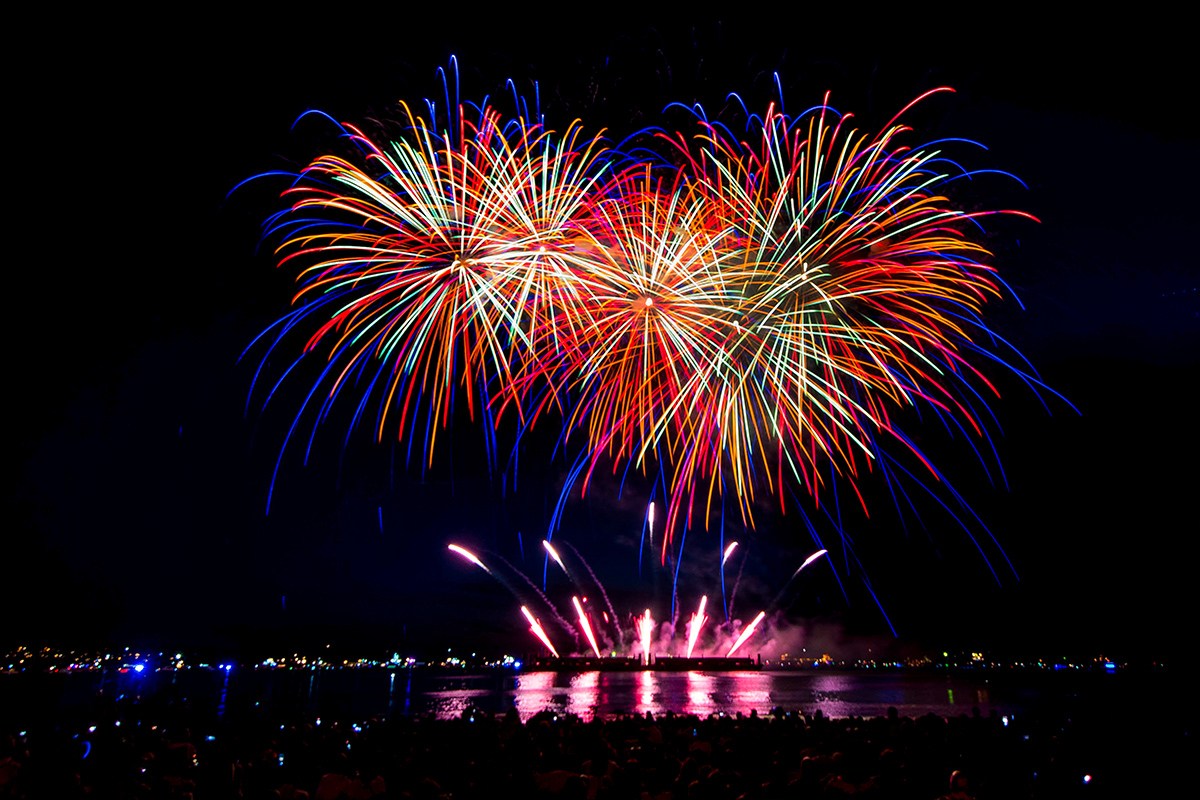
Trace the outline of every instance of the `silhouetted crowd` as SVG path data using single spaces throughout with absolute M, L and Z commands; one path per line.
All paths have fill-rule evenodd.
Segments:
M 458 718 L 403 716 L 355 723 L 326 719 L 301 723 L 250 717 L 200 736 L 184 716 L 156 722 L 144 715 L 8 731 L 0 739 L 0 799 L 151 798 L 307 800 L 557 798 L 569 800 L 767 800 L 775 798 L 986 799 L 1156 796 L 1175 785 L 1163 777 L 1165 768 L 1179 765 L 1168 749 L 1191 739 L 1185 730 L 1127 730 L 1116 742 L 1096 719 L 1043 721 L 984 715 L 902 717 L 892 708 L 884 716 L 835 718 L 778 709 L 768 714 L 632 714 L 593 720 L 546 710 L 523 721 L 514 711 L 496 715 L 469 707 Z

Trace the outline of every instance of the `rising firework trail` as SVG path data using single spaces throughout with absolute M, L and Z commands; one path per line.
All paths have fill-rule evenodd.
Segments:
M 808 556 L 800 566 L 795 570 L 768 607 L 769 610 L 773 610 L 778 607 L 787 590 L 792 583 L 803 570 L 828 553 L 825 549 L 821 549 Z
M 805 568 L 822 556 L 826 555 L 827 552 L 824 548 L 815 552 L 808 557 L 793 574 L 793 578 L 801 572 Z
M 721 555 L 721 608 L 725 613 L 725 622 L 730 621 L 730 602 L 725 595 L 725 565 L 726 561 L 730 560 L 730 556 L 739 544 L 735 541 L 728 543 L 725 549 L 725 553 Z M 725 532 L 725 512 L 723 508 L 721 511 L 721 536 L 724 540 Z
M 558 552 L 548 540 L 543 540 L 543 546 L 552 559 L 556 562 L 567 576 L 570 577 L 570 573 L 567 568 Z
M 460 546 L 455 544 L 449 544 L 448 549 L 462 556 L 486 572 L 492 574 L 490 569 L 476 556 L 471 552 Z
M 726 611 L 726 622 L 730 621 L 734 613 L 735 603 L 743 574 L 746 564 L 746 560 L 744 556 L 739 565 L 738 569 L 729 598 L 728 607 Z
M 604 605 L 602 613 L 603 620 L 610 628 L 618 648 L 624 648 L 624 633 L 620 624 L 620 619 L 615 610 L 603 583 L 599 580 L 591 566 L 578 550 L 569 542 L 563 542 L 574 557 L 583 567 L 591 583 L 591 590 L 599 595 Z
M 602 640 L 596 627 L 585 595 L 579 592 L 571 594 L 567 615 L 573 615 L 576 624 L 569 623 L 552 600 L 537 587 L 530 578 L 501 556 L 488 552 L 488 564 L 465 548 L 455 545 L 447 548 L 487 571 L 515 597 L 530 629 L 556 658 L 559 654 L 548 633 L 530 609 L 532 604 L 541 609 L 540 618 L 553 620 L 575 642 L 577 654 L 581 648 L 602 659 L 609 650 L 624 657 L 635 656 L 647 666 L 653 663 L 656 647 L 663 655 L 714 656 L 725 652 L 732 654 L 760 629 L 766 614 L 775 609 L 776 603 L 760 612 L 734 639 L 735 628 L 726 622 L 706 634 L 708 594 L 702 595 L 696 609 L 682 625 L 673 620 L 662 625 L 660 631 L 668 639 L 656 642 L 655 635 L 657 626 L 650 608 L 645 608 L 641 615 L 620 617 L 613 611 L 600 610 L 597 616 L 613 622 L 614 632 Z M 577 549 L 568 542 L 563 542 L 567 551 L 553 550 L 566 560 L 575 559 L 586 566 Z M 793 577 L 825 554 L 821 550 L 808 557 Z M 595 590 L 607 598 L 604 587 L 588 567 L 588 573 L 595 582 Z M 632 633 L 631 645 L 625 645 L 627 625 Z M 572 580 L 573 589 L 583 589 L 576 581 Z
M 642 662 L 645 666 L 650 666 L 650 653 L 654 627 L 654 623 L 649 609 L 646 609 L 641 617 L 637 618 L 636 625 L 640 646 Z
M 748 626 L 743 631 L 735 642 L 726 653 L 726 657 L 732 657 L 735 652 L 747 641 L 765 617 L 765 611 L 760 611 Z
M 572 602 L 577 612 L 580 624 L 593 651 L 598 658 L 602 656 L 587 615 L 580 602 L 577 596 L 572 596 Z
M 526 606 L 521 606 L 520 610 L 530 624 L 530 629 L 545 645 L 554 657 L 558 658 L 559 654 L 552 644 L 541 625 L 527 608 Z
M 470 551 L 456 544 L 450 544 L 447 548 L 478 566 L 494 578 L 511 593 L 518 602 L 524 604 L 535 601 L 539 608 L 548 614 L 564 633 L 577 640 L 580 634 L 559 612 L 546 596 L 528 576 L 510 563 L 506 558 L 489 552 L 490 559 L 500 563 L 489 568 L 480 558 Z
M 688 635 L 686 655 L 689 659 L 692 655 L 693 651 L 701 629 L 708 618 L 705 614 L 705 608 L 707 601 L 707 594 L 701 598 L 697 611 L 693 614 L 691 619 L 688 624 Z

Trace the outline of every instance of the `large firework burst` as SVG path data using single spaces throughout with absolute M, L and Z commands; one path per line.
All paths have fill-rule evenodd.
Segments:
M 947 156 L 947 143 L 912 144 L 903 118 L 919 97 L 876 133 L 863 133 L 826 101 L 793 118 L 772 103 L 763 115 L 747 114 L 743 135 L 695 111 L 690 130 L 645 132 L 657 153 L 645 158 L 586 133 L 578 120 L 557 133 L 526 112 L 507 118 L 492 106 L 458 107 L 441 127 L 401 105 L 403 132 L 384 146 L 348 123 L 340 127 L 354 147 L 352 156 L 320 155 L 297 173 L 282 195 L 291 204 L 269 221 L 281 268 L 294 269 L 299 286 L 292 311 L 270 329 L 272 352 L 301 336 L 300 359 L 320 358 L 324 366 L 292 423 L 289 440 L 306 419 L 313 436 L 339 400 L 353 406 L 351 429 L 371 415 L 374 436 L 420 442 L 431 463 L 438 431 L 449 424 L 457 393 L 488 432 L 507 414 L 522 428 L 561 423 L 563 440 L 581 443 L 564 494 L 599 469 L 655 471 L 665 489 L 664 559 L 673 534 L 705 519 L 715 499 L 732 496 L 750 526 L 758 496 L 807 495 L 819 504 L 833 482 L 848 482 L 869 512 L 858 485 L 867 473 L 912 475 L 899 461 L 913 456 L 936 481 L 942 476 L 895 421 L 901 409 L 924 408 L 971 436 L 987 438 L 988 368 L 1010 369 L 1036 389 L 1044 387 L 1030 369 L 998 352 L 982 315 L 1004 287 L 980 238 L 981 220 L 1019 210 L 960 210 L 947 194 L 948 184 L 970 174 Z

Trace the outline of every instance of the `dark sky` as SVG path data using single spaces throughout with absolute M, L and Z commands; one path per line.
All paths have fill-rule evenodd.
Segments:
M 265 189 L 225 196 L 244 177 L 311 159 L 320 137 L 291 123 L 308 108 L 353 122 L 441 92 L 436 70 L 457 55 L 466 99 L 499 93 L 510 76 L 528 93 L 535 79 L 548 119 L 627 131 L 658 121 L 667 101 L 699 102 L 715 110 L 733 90 L 761 108 L 773 97 L 777 71 L 790 109 L 818 103 L 828 89 L 832 105 L 878 125 L 927 88 L 955 87 L 916 116 L 933 134 L 974 138 L 989 147 L 976 164 L 1016 173 L 1029 189 L 998 181 L 998 200 L 1036 215 L 1040 224 L 1004 225 L 996 263 L 1021 300 L 996 307 L 992 322 L 1079 411 L 1010 386 L 994 406 L 1008 487 L 990 485 L 967 449 L 945 446 L 943 467 L 1013 562 L 995 581 L 964 531 L 931 514 L 927 530 L 901 526 L 883 510 L 868 522 L 845 512 L 862 568 L 835 560 L 787 582 L 814 544 L 797 514 L 764 515 L 757 531 L 726 527 L 744 548 L 744 606 L 784 593 L 783 610 L 813 646 L 944 646 L 1165 658 L 1194 624 L 1188 553 L 1195 528 L 1200 281 L 1194 247 L 1198 149 L 1191 117 L 1194 70 L 1174 26 L 1099 19 L 1051 28 L 1000 19 L 983 26 L 808 16 L 789 21 L 598 18 L 585 31 L 568 22 L 371 15 L 353 7 L 312 18 L 197 17 L 183 25 L 110 17 L 64 21 L 25 64 L 9 109 L 11 241 L 6 404 L 13 476 L 7 480 L 3 640 L 148 641 L 212 644 L 360 641 L 415 648 L 521 647 L 526 635 L 508 590 L 444 549 L 452 541 L 505 558 L 541 582 L 540 546 L 564 471 L 537 442 L 525 448 L 517 491 L 479 469 L 480 430 L 461 422 L 445 455 L 424 476 L 389 448 L 320 439 L 310 466 L 286 458 L 270 515 L 263 509 L 287 408 L 244 411 L 255 363 L 237 360 L 253 337 L 288 307 L 290 283 L 256 247 L 258 224 L 280 206 Z M 631 484 L 619 500 L 603 481 L 588 500 L 569 503 L 557 539 L 576 545 L 624 612 L 670 603 L 671 572 L 638 555 L 646 487 Z M 690 533 L 679 585 L 688 598 L 718 586 L 716 533 Z

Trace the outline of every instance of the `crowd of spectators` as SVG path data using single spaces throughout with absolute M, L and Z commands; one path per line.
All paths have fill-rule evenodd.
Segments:
M 160 798 L 272 800 L 467 800 L 505 798 L 562 798 L 570 800 L 767 800 L 774 798 L 829 798 L 996 799 L 1148 796 L 1137 790 L 1154 790 L 1163 750 L 1174 738 L 1142 732 L 1136 749 L 1103 746 L 1104 732 L 1090 721 L 1011 720 L 992 714 L 904 717 L 892 709 L 877 717 L 829 718 L 818 712 L 776 709 L 767 714 L 631 714 L 591 719 L 545 710 L 523 720 L 515 711 L 495 714 L 469 707 L 456 718 L 405 715 L 361 721 L 246 718 L 200 732 L 183 713 L 157 717 L 129 714 L 108 719 L 49 723 L 0 736 L 0 798 L 7 800 L 98 798 Z

